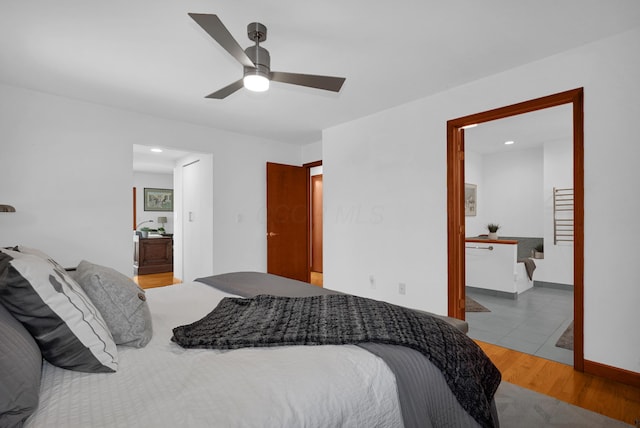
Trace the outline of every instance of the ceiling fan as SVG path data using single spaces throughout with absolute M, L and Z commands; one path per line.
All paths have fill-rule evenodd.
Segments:
M 268 90 L 270 80 L 331 91 L 339 92 L 346 78 L 337 77 L 270 71 L 270 56 L 268 51 L 258 44 L 266 40 L 267 28 L 263 24 L 255 22 L 247 25 L 248 38 L 256 44 L 243 50 L 219 19 L 217 15 L 189 13 L 190 17 L 194 20 L 229 53 L 244 66 L 244 78 L 206 96 L 206 98 L 223 99 L 244 87 L 253 91 L 260 92 Z

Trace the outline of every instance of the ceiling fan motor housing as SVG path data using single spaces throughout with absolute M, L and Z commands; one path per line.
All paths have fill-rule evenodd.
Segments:
M 269 51 L 265 49 L 256 44 L 255 46 L 251 46 L 245 49 L 246 54 L 256 66 L 256 68 L 244 66 L 244 75 L 250 74 L 254 74 L 261 75 L 270 80 L 270 56 Z

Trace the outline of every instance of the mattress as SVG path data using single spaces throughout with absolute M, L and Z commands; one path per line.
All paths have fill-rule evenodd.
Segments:
M 403 427 L 395 377 L 383 360 L 368 351 L 354 345 L 262 348 L 251 348 L 229 351 L 184 349 L 171 341 L 172 328 L 198 320 L 212 310 L 221 299 L 232 295 L 203 284 L 194 282 L 147 290 L 147 300 L 152 313 L 154 336 L 145 348 L 118 347 L 120 364 L 117 373 L 95 374 L 68 371 L 44 362 L 39 409 L 25 422 L 27 427 L 295 427 Z

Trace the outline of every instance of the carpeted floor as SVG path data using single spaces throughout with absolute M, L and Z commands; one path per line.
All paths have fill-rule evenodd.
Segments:
M 465 312 L 491 312 L 490 310 L 473 299 L 471 297 L 465 296 Z
M 570 350 L 574 350 L 574 325 L 573 320 L 564 332 L 557 341 L 555 346 L 558 347 Z
M 502 428 L 535 428 L 541 427 L 562 428 L 577 427 L 584 428 L 627 428 L 631 426 L 619 421 L 591 411 L 566 403 L 553 398 L 503 381 L 495 395 L 496 406 L 498 410 L 500 426 Z

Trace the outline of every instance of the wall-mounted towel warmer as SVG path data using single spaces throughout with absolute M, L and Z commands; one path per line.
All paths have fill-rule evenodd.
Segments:
M 574 210 L 574 193 L 573 188 L 557 188 L 553 187 L 553 209 L 554 231 L 554 245 L 556 245 L 560 242 L 574 242 L 574 220 L 573 216 Z

